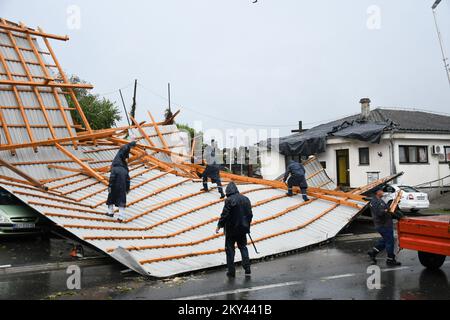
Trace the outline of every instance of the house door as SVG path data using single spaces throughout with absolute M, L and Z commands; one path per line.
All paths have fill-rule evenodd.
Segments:
M 337 166 L 337 182 L 338 186 L 344 186 L 349 187 L 350 185 L 350 180 L 349 159 L 349 152 L 348 148 L 343 150 L 337 150 L 336 152 Z

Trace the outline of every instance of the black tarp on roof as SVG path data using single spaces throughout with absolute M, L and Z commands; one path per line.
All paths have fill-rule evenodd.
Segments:
M 393 127 L 393 123 L 377 122 L 365 122 L 355 121 L 349 122 L 345 121 L 341 126 L 334 128 L 335 129 L 327 134 L 337 137 L 353 139 L 377 144 L 380 143 L 381 137 L 384 132 L 388 129 Z
M 371 111 L 366 121 L 361 121 L 361 114 L 352 115 L 338 120 L 317 126 L 303 133 L 298 133 L 285 137 L 260 142 L 260 146 L 266 147 L 277 151 L 285 155 L 298 155 L 307 156 L 320 153 L 325 152 L 327 137 L 333 136 L 371 142 L 372 143 L 379 143 L 383 132 L 393 129 L 399 132 L 445 133 L 450 133 L 450 116 L 436 113 L 413 110 L 389 109 L 377 108 Z
M 331 136 L 353 139 L 361 141 L 365 141 L 373 143 L 379 143 L 382 135 L 385 131 L 395 126 L 392 122 L 379 122 L 361 121 L 355 118 L 354 120 L 336 121 L 321 125 L 302 133 L 299 133 L 278 139 L 269 139 L 266 146 L 273 149 L 278 147 L 277 151 L 285 155 L 296 155 L 307 156 L 325 152 L 326 148 L 327 138 Z

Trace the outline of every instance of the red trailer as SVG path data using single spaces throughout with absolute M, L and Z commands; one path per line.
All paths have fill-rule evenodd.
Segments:
M 401 219 L 398 224 L 398 229 L 399 247 L 403 249 L 409 249 L 418 251 L 418 256 L 422 265 L 430 269 L 437 269 L 442 266 L 447 256 L 450 256 L 450 215 L 442 215 L 438 216 L 418 217 L 406 217 Z

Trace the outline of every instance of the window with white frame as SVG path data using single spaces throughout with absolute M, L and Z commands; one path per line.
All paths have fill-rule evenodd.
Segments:
M 401 164 L 428 164 L 428 146 L 399 146 L 399 159 Z

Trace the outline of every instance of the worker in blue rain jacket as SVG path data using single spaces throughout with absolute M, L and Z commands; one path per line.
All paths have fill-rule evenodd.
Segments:
M 399 266 L 402 264 L 397 261 L 394 252 L 395 243 L 394 234 L 393 215 L 389 212 L 389 208 L 383 199 L 384 192 L 382 188 L 377 188 L 374 193 L 374 197 L 370 200 L 370 209 L 375 228 L 382 237 L 376 244 L 371 251 L 368 252 L 369 257 L 376 263 L 376 256 L 385 249 L 387 253 L 387 258 L 386 262 L 388 266 Z
M 309 201 L 309 199 L 307 196 L 307 191 L 308 185 L 305 176 L 305 169 L 303 165 L 293 160 L 290 160 L 286 171 L 284 177 L 283 181 L 288 184 L 288 191 L 287 195 L 292 198 L 293 194 L 293 187 L 297 186 L 300 188 L 304 202 Z
M 221 194 L 221 199 L 225 198 L 225 194 L 224 194 L 221 180 L 220 175 L 220 166 L 217 162 L 216 157 L 216 153 L 217 147 L 214 140 L 215 139 L 211 140 L 211 145 L 207 145 L 204 151 L 204 158 L 206 163 L 206 167 L 202 175 L 203 187 L 202 191 L 209 192 L 208 183 L 208 179 L 211 179 L 211 182 L 217 185 L 220 196 Z

